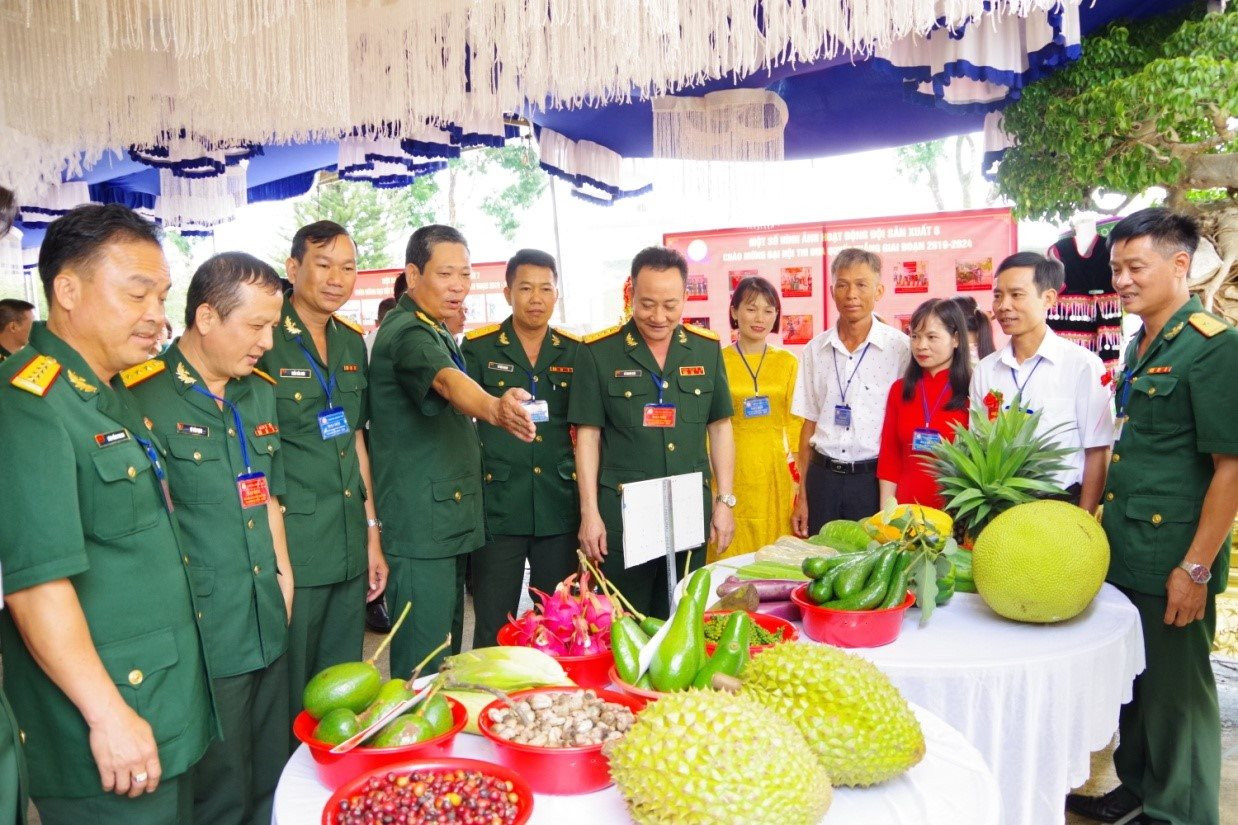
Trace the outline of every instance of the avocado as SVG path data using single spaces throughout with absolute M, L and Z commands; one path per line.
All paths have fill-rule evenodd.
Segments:
M 314 739 L 332 745 L 336 745 L 346 740 L 358 732 L 361 728 L 356 714 L 347 708 L 336 708 L 322 717 L 312 734 Z
M 375 700 L 382 685 L 382 677 L 376 666 L 367 662 L 347 662 L 328 667 L 316 674 L 305 687 L 303 694 L 303 708 L 315 719 L 321 719 L 332 710 L 345 707 L 355 713 L 360 713 Z
M 406 714 L 398 717 L 387 725 L 371 740 L 367 743 L 367 747 L 397 747 L 414 744 L 430 739 L 435 735 L 426 720 L 413 714 Z
M 452 727 L 454 720 L 450 705 L 441 694 L 436 694 L 425 703 L 423 708 L 418 708 L 422 716 L 430 725 L 434 736 L 447 732 Z

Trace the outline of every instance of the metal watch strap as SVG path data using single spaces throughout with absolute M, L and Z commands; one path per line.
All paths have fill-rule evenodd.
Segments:
M 1178 567 L 1188 573 L 1192 581 L 1198 584 L 1207 584 L 1211 579 L 1211 572 L 1207 567 L 1201 564 L 1191 563 L 1184 560 L 1179 563 Z

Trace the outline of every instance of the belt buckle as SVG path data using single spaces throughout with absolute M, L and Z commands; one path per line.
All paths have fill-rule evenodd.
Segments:
M 837 474 L 848 474 L 848 464 L 837 461 L 831 458 L 830 461 L 831 470 Z

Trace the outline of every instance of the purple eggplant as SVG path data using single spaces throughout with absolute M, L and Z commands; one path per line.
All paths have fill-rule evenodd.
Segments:
M 762 602 L 758 612 L 768 615 L 779 617 L 794 622 L 802 619 L 800 607 L 793 602 L 788 600 L 782 601 L 776 601 Z
M 761 602 L 780 601 L 788 600 L 792 591 L 804 583 L 800 581 L 771 579 L 745 579 L 732 575 L 722 582 L 716 590 L 717 596 L 724 596 L 746 584 L 754 586 Z

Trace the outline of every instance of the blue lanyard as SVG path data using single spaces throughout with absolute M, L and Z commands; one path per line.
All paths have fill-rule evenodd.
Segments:
M 841 397 L 841 405 L 846 406 L 846 399 L 850 386 L 859 370 L 870 346 L 867 342 L 862 351 L 855 367 L 852 371 L 845 385 L 843 384 L 838 364 L 837 353 L 837 349 L 832 349 L 835 371 Z
M 466 365 L 462 357 L 457 350 L 454 339 L 449 332 L 439 332 L 440 335 L 448 351 L 449 356 L 458 369 L 463 372 L 467 372 Z
M 326 397 L 326 405 L 330 408 L 333 393 L 336 383 L 336 376 L 329 375 L 325 380 L 312 354 L 304 344 L 301 336 L 297 336 L 297 343 L 307 360 L 315 377 L 322 388 Z
M 650 376 L 654 384 L 658 397 L 657 404 L 663 404 L 663 391 L 664 389 L 662 376 L 656 374 L 651 371 Z
M 239 411 L 232 402 L 215 395 L 198 384 L 193 384 L 191 389 L 217 402 L 225 405 L 230 411 L 232 415 L 246 473 L 251 472 L 251 468 L 246 440 L 246 434 Z
M 1043 360 L 1043 356 L 1038 355 L 1036 361 L 1028 375 L 1021 385 L 1018 380 L 1017 373 L 1015 367 L 1009 367 L 1012 378 L 1012 382 L 1016 388 L 1017 396 L 1021 402 L 1026 402 L 1024 395 L 1024 390 L 1029 383 L 1035 372 Z
M 1128 404 L 1133 385 L 1132 379 L 1136 368 L 1133 364 L 1123 372 L 1121 380 L 1122 386 L 1119 394 L 1116 414 L 1118 418 L 1124 418 L 1126 408 Z
M 150 462 L 158 480 L 162 483 L 166 478 L 166 473 L 160 460 L 152 441 L 135 434 L 134 437 L 144 450 Z
M 940 393 L 931 411 L 928 406 L 927 395 L 924 384 L 923 378 L 920 383 L 920 392 L 924 416 L 925 428 L 929 427 L 932 414 L 936 413 L 942 402 L 946 393 L 951 387 L 949 380 L 944 384 Z

